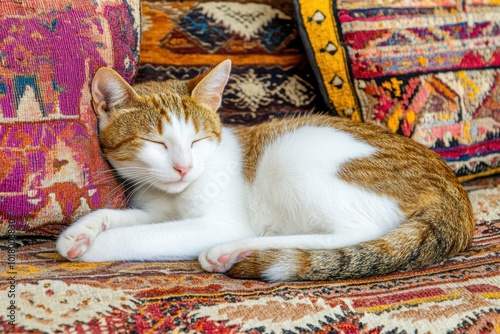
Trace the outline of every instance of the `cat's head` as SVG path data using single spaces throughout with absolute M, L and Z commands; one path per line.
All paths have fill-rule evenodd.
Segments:
M 217 111 L 221 103 L 221 96 L 230 74 L 231 62 L 226 60 L 206 74 L 188 81 L 170 80 L 161 83 L 152 82 L 131 86 L 116 72 L 108 68 L 102 68 L 97 71 L 92 83 L 92 96 L 94 109 L 99 119 L 99 138 L 103 152 L 109 161 L 122 177 L 133 182 L 153 186 L 170 193 L 182 192 L 188 185 L 202 174 L 207 161 L 216 149 L 221 139 L 221 123 Z

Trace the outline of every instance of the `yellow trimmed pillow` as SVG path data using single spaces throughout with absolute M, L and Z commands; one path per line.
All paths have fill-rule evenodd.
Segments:
M 415 140 L 440 154 L 462 180 L 494 173 L 500 171 L 500 33 L 500 4 L 467 3 L 458 8 L 454 4 L 435 6 L 423 1 L 397 2 L 302 0 L 294 0 L 300 32 L 319 83 L 321 92 L 328 106 L 338 114 L 355 120 L 376 123 Z

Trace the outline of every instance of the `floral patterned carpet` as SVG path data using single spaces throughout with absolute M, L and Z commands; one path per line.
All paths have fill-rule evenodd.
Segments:
M 161 333 L 165 332 L 214 333 L 499 333 L 500 326 L 500 176 L 469 182 L 466 186 L 473 204 L 477 221 L 476 233 L 473 246 L 461 255 L 436 266 L 419 270 L 360 280 L 329 282 L 294 282 L 270 284 L 258 281 L 234 280 L 223 275 L 203 272 L 196 262 L 112 263 L 73 263 L 65 261 L 55 252 L 53 240 L 38 237 L 11 239 L 2 238 L 0 254 L 2 280 L 0 286 L 2 310 L 0 317 L 0 333 L 123 333 Z M 15 240 L 15 252 L 9 253 L 9 246 Z

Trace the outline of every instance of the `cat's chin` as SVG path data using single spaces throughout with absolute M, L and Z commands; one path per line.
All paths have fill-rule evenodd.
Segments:
M 173 194 L 179 193 L 186 189 L 190 183 L 191 182 L 183 181 L 175 181 L 177 182 L 161 183 L 155 184 L 156 187 L 165 192 Z

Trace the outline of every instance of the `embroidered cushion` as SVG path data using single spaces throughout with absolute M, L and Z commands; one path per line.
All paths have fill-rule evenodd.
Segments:
M 423 1 L 395 2 L 388 5 L 384 2 L 342 0 L 333 2 L 324 0 L 314 1 L 294 0 L 302 37 L 319 83 L 322 94 L 329 107 L 340 115 L 357 120 L 376 123 L 415 140 L 434 150 L 442 156 L 462 180 L 494 173 L 500 170 L 500 6 L 492 2 L 468 2 L 459 5 L 453 1 L 446 1 L 437 6 Z
M 224 123 L 249 125 L 288 114 L 296 114 L 308 112 L 314 109 L 325 109 L 316 105 L 323 102 L 316 89 L 317 84 L 308 63 L 298 33 L 292 5 L 290 1 L 259 0 L 215 1 L 198 0 L 194 1 L 142 1 L 143 27 L 143 35 L 141 45 L 141 61 L 137 82 L 149 80 L 162 80 L 166 78 L 191 78 L 228 58 L 232 59 L 232 73 L 226 88 L 220 113 Z
M 134 79 L 138 60 L 139 27 L 140 21 L 138 0 L 109 1 L 59 0 L 42 0 L 32 7 L 29 2 L 7 1 L 0 6 L 0 148 L 0 234 L 47 234 L 58 233 L 62 227 L 73 219 L 94 209 L 105 207 L 115 208 L 125 203 L 121 188 L 111 176 L 108 166 L 100 153 L 96 130 L 97 121 L 92 109 L 89 85 L 96 70 L 103 66 L 113 67 L 130 82 Z

